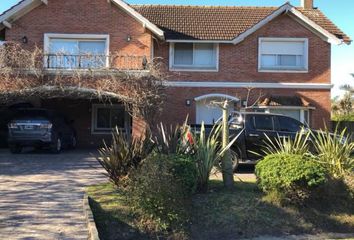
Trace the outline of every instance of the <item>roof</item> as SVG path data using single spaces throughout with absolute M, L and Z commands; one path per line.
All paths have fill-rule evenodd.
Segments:
M 201 6 L 155 5 L 130 5 L 137 11 L 156 25 L 165 32 L 165 38 L 169 40 L 187 39 L 188 40 L 221 40 L 231 41 L 253 27 L 267 17 L 273 14 L 282 7 L 289 6 L 283 10 L 287 10 L 291 8 L 295 9 L 309 19 L 333 35 L 347 43 L 350 43 L 350 38 L 346 35 L 335 25 L 318 9 L 310 9 L 296 8 L 287 3 L 280 7 L 247 7 L 243 6 L 239 7 L 233 6 Z
M 5 27 L 11 27 L 11 22 L 12 22 L 21 17 L 36 7 L 42 4 L 48 4 L 48 0 L 20 0 L 19 2 L 1 14 L 0 15 L 0 26 L 1 24 Z M 129 5 L 122 0 L 109 0 L 114 4 L 130 15 L 143 25 L 144 27 L 148 29 L 158 37 L 161 39 L 164 39 L 164 32 L 135 10 Z
M 304 99 L 304 98 L 297 96 L 275 96 L 271 95 L 273 96 L 267 96 L 262 99 L 258 102 L 258 106 L 287 106 L 306 107 L 311 107 L 309 102 Z
M 242 41 L 246 37 L 280 15 L 286 13 L 293 15 L 301 22 L 308 25 L 312 30 L 316 31 L 326 38 L 328 42 L 339 44 L 343 42 L 349 44 L 352 40 L 344 33 L 318 9 L 310 9 L 296 8 L 287 3 L 279 7 L 268 7 L 204 6 L 160 5 L 130 5 L 122 0 L 109 0 L 116 5 L 125 11 L 153 33 L 161 39 L 172 40 L 185 40 L 218 41 L 231 42 L 235 44 Z M 0 27 L 11 27 L 11 23 L 34 8 L 42 4 L 48 4 L 48 0 L 22 0 L 0 15 Z

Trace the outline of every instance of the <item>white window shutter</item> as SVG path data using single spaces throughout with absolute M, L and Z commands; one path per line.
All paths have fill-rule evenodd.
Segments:
M 267 41 L 263 41 L 262 44 L 261 50 L 261 54 L 267 54 L 286 55 L 304 55 L 304 43 L 303 41 L 299 42 L 293 42 Z

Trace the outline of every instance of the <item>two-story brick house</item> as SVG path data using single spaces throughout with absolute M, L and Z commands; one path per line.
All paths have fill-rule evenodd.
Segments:
M 234 7 L 151 5 L 130 5 L 120 0 L 23 0 L 0 16 L 1 35 L 5 41 L 17 41 L 27 48 L 39 45 L 47 54 L 55 54 L 58 49 L 65 50 L 71 54 L 78 54 L 82 51 L 108 55 L 112 52 L 118 52 L 153 58 L 161 58 L 165 65 L 167 99 L 161 118 L 165 123 L 181 123 L 188 114 L 190 123 L 213 123 L 220 115 L 220 110 L 209 103 L 215 100 L 230 99 L 234 102 L 230 110 L 238 110 L 247 106 L 256 111 L 266 111 L 286 114 L 317 128 L 322 127 L 330 121 L 331 59 L 331 44 L 350 44 L 351 40 L 317 9 L 313 7 L 313 0 L 302 0 L 299 8 L 286 3 L 279 7 Z M 139 121 L 130 121 L 121 104 L 103 104 L 95 100 L 50 99 L 34 99 L 35 106 L 58 109 L 74 120 L 81 146 L 95 146 L 116 125 L 123 128 L 132 124 L 133 131 L 139 129 Z

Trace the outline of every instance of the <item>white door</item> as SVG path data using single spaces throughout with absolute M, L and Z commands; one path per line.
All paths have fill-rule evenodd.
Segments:
M 215 123 L 218 119 L 222 117 L 222 109 L 219 107 L 212 104 L 211 105 L 211 101 L 215 101 L 215 99 L 211 99 L 213 100 L 202 100 L 196 103 L 196 124 L 200 124 L 204 121 L 205 124 L 211 124 Z M 229 106 L 229 111 L 233 111 L 234 109 L 233 104 L 231 104 L 230 108 Z

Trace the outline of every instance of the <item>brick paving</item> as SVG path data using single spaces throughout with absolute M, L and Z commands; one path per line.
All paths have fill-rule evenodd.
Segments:
M 84 187 L 88 185 L 98 183 L 106 180 L 102 173 L 102 169 L 93 157 L 92 158 L 88 151 L 77 151 L 67 152 L 57 155 L 42 153 L 28 153 L 16 155 L 12 155 L 5 150 L 0 150 L 0 239 L 87 239 L 88 235 L 83 212 L 82 203 L 84 192 Z

